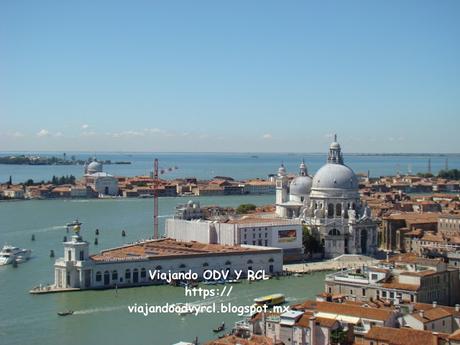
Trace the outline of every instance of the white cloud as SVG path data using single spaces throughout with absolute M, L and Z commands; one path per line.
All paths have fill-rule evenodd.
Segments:
M 97 133 L 94 131 L 83 131 L 81 134 L 81 136 L 87 137 L 91 136 L 95 136 Z
M 272 134 L 268 133 L 265 134 L 261 137 L 264 139 L 265 139 L 269 140 L 273 138 Z
M 83 129 L 88 129 L 89 127 L 89 125 L 88 124 L 84 124 L 80 127 Z
M 63 133 L 59 131 L 53 134 L 55 135 L 53 136 L 58 137 L 63 137 Z
M 144 128 L 145 133 L 146 132 L 153 133 L 162 133 L 163 131 L 161 129 L 157 128 Z
M 7 133 L 8 136 L 16 138 L 21 138 L 25 136 L 22 132 L 16 131 L 12 132 Z
M 145 134 L 145 133 L 141 131 L 129 130 L 127 131 L 117 132 L 109 134 L 111 135 L 111 136 L 116 138 L 123 137 L 135 137 L 144 136 Z
M 41 129 L 36 135 L 39 137 L 45 137 L 50 135 L 50 132 L 49 131 L 45 129 Z

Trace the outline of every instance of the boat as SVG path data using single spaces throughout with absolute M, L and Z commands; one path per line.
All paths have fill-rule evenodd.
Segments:
M 187 304 L 183 303 L 177 303 L 173 306 L 179 310 L 176 310 L 178 315 L 183 316 L 187 315 L 192 313 L 191 309 L 189 308 Z
M 9 245 L 5 245 L 0 252 L 0 265 L 4 265 L 11 264 L 14 262 L 20 263 L 26 261 L 30 258 L 31 253 L 31 249 L 24 249 L 16 247 Z
M 263 306 L 266 305 L 269 307 L 283 304 L 285 301 L 285 297 L 283 294 L 277 293 L 279 294 L 274 294 L 256 298 L 254 299 L 254 303 L 259 306 Z
M 71 315 L 75 312 L 72 310 L 69 310 L 65 311 L 56 313 L 60 316 L 66 316 Z
M 243 281 L 235 279 L 234 279 L 227 280 L 227 283 L 230 284 L 238 284 L 242 282 Z
M 222 323 L 221 325 L 214 329 L 213 330 L 214 333 L 218 333 L 223 331 L 224 329 L 225 331 L 225 323 Z

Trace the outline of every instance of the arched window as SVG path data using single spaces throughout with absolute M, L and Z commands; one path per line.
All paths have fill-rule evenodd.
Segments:
M 99 271 L 97 272 L 96 273 L 96 281 L 99 282 L 102 280 L 102 275 L 100 271 Z
M 157 267 L 156 265 L 155 270 L 159 271 L 162 270 L 162 266 L 160 265 L 158 266 Z
M 184 264 L 182 264 L 178 267 L 180 268 L 184 268 L 187 266 Z
M 340 234 L 340 232 L 336 229 L 335 228 L 329 231 L 329 235 L 334 236 L 339 236 Z
M 231 265 L 231 262 L 230 261 L 226 261 L 225 264 L 226 265 Z
M 248 264 L 252 264 L 254 262 L 252 260 L 248 260 L 247 263 Z
M 273 260 L 275 259 L 271 258 L 267 261 L 271 263 L 275 261 Z
M 332 218 L 334 215 L 334 205 L 331 203 L 328 204 L 327 212 L 328 218 Z
M 202 267 L 203 266 L 204 267 L 208 267 L 209 265 L 207 262 L 203 263 Z
M 342 206 L 339 202 L 337 205 L 336 203 L 336 216 L 340 217 L 342 212 Z
M 146 270 L 145 268 L 141 268 L 140 275 L 141 278 L 146 278 Z
M 112 279 L 113 281 L 117 281 L 118 279 L 118 273 L 115 269 L 112 273 Z
M 130 269 L 126 269 L 125 274 L 125 279 L 131 279 L 131 273 Z
M 104 285 L 109 285 L 110 283 L 110 273 L 109 271 L 105 271 L 104 274 Z

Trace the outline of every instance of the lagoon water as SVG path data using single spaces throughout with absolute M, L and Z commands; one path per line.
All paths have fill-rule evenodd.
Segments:
M 325 163 L 327 154 L 297 153 L 176 153 L 79 153 L 67 152 L 67 158 L 74 154 L 79 159 L 84 160 L 94 156 L 101 160 L 122 161 L 131 161 L 131 165 L 118 165 L 114 164 L 105 166 L 105 171 L 114 175 L 123 176 L 148 175 L 152 169 L 154 157 L 160 160 L 160 167 L 167 168 L 176 166 L 180 169 L 164 175 L 165 178 L 186 177 L 195 177 L 203 179 L 209 179 L 217 175 L 241 179 L 257 177 L 264 178 L 268 175 L 276 172 L 281 162 L 285 164 L 288 172 L 297 173 L 300 160 L 304 159 L 311 175 Z M 350 154 L 344 152 L 345 163 L 358 172 L 365 173 L 369 171 L 371 176 L 394 175 L 399 171 L 404 173 L 409 170 L 415 173 L 428 171 L 428 159 L 430 159 L 432 172 L 435 173 L 444 168 L 447 158 L 449 168 L 460 168 L 460 154 L 438 155 L 384 155 Z M 66 166 L 44 166 L 6 165 L 0 164 L 0 182 L 7 181 L 11 175 L 14 182 L 23 182 L 30 178 L 36 181 L 50 180 L 53 175 L 60 176 L 70 174 L 80 178 L 83 173 L 83 167 L 74 165 Z M 30 152 L 0 152 L 0 156 L 24 154 L 35 154 Z M 61 156 L 63 152 L 49 152 L 47 153 L 34 153 L 43 156 Z
M 33 258 L 15 268 L 11 266 L 0 266 L 0 345 L 24 344 L 51 345 L 134 344 L 170 345 L 181 340 L 191 341 L 197 336 L 201 342 L 216 337 L 212 330 L 224 321 L 228 328 L 242 318 L 233 314 L 211 314 L 178 316 L 173 314 L 143 316 L 128 313 L 128 305 L 139 304 L 162 305 L 166 303 L 189 302 L 208 305 L 214 301 L 232 303 L 236 305 L 251 305 L 254 298 L 266 294 L 280 292 L 285 293 L 289 303 L 313 297 L 323 289 L 324 272 L 300 278 L 286 278 L 261 282 L 233 285 L 231 296 L 203 301 L 196 297 L 184 298 L 184 289 L 168 286 L 156 286 L 99 291 L 89 291 L 42 295 L 29 295 L 29 289 L 39 284 L 53 282 L 53 259 L 49 258 L 50 249 L 54 250 L 57 258 L 63 255 L 62 240 L 66 233 L 64 225 L 78 217 L 83 223 L 82 236 L 91 243 L 89 251 L 93 252 L 152 236 L 152 199 L 115 199 L 110 200 L 57 200 L 0 202 L 0 245 L 7 243 L 33 250 Z M 202 205 L 211 204 L 234 206 L 248 202 L 260 205 L 273 202 L 273 195 L 263 196 L 196 197 Z M 187 198 L 160 198 L 160 232 L 164 227 L 164 218 L 172 214 L 175 204 L 187 202 Z M 73 316 L 61 317 L 55 313 L 69 309 L 76 311 Z M 93 245 L 96 227 L 100 230 L 98 247 Z M 121 237 L 122 228 L 126 230 L 127 236 Z M 31 241 L 31 235 L 35 234 L 36 241 Z

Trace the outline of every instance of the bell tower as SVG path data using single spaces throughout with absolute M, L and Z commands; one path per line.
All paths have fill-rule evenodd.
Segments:
M 276 214 L 279 216 L 284 218 L 287 217 L 287 212 L 286 208 L 280 205 L 288 200 L 288 179 L 285 168 L 283 162 L 278 170 L 278 173 L 276 179 Z

